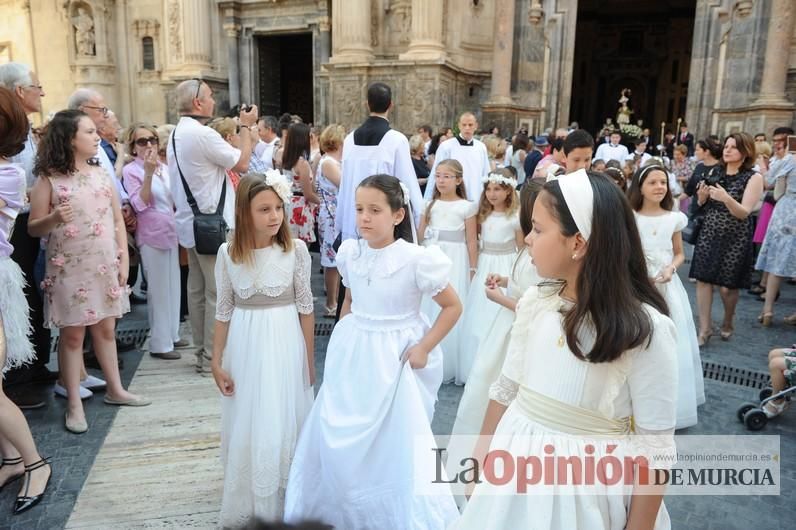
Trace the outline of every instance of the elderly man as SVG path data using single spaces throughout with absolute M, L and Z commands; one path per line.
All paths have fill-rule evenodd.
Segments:
M 254 148 L 255 154 L 259 159 L 263 161 L 267 169 L 272 169 L 274 166 L 274 154 L 280 143 L 279 133 L 279 127 L 277 119 L 273 116 L 264 116 L 259 118 L 258 125 L 259 140 Z
M 205 214 L 215 213 L 220 205 L 227 227 L 234 229 L 235 191 L 227 176 L 227 170 L 242 174 L 247 172 L 254 142 L 251 134 L 241 134 L 240 149 L 234 147 L 222 138 L 220 134 L 204 124 L 213 116 L 215 104 L 211 87 L 199 79 L 182 81 L 176 88 L 176 101 L 181 117 L 169 140 L 167 148 L 167 157 L 172 191 L 176 206 L 176 228 L 180 245 L 188 250 L 189 269 L 188 286 L 188 306 L 194 344 L 196 348 L 197 372 L 210 375 L 210 360 L 212 356 L 216 305 L 215 254 L 200 254 L 197 249 L 194 227 L 194 209 Z M 258 113 L 256 105 L 249 110 L 240 112 L 239 121 L 241 127 L 256 128 Z
M 40 247 L 40 239 L 29 236 L 27 229 L 29 207 L 26 203 L 15 222 L 15 228 L 10 242 L 14 248 L 12 258 L 21 268 L 27 279 L 25 294 L 30 310 L 30 320 L 33 330 L 32 340 L 36 354 L 36 359 L 32 365 L 8 372 L 5 376 L 5 383 L 8 387 L 10 398 L 21 408 L 37 408 L 45 405 L 41 391 L 29 383 L 55 381 L 57 374 L 45 368 L 50 359 L 50 332 L 43 324 L 43 300 L 35 287 L 34 270 Z M 27 114 L 41 113 L 41 99 L 45 94 L 36 74 L 26 65 L 19 63 L 8 63 L 0 66 L 0 85 L 14 92 Z M 19 164 L 26 172 L 28 191 L 32 187 L 35 177 L 32 171 L 35 162 L 37 143 L 30 129 L 24 151 L 11 158 L 11 162 Z

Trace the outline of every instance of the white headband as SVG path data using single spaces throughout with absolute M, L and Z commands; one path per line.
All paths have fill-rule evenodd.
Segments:
M 274 169 L 270 169 L 266 171 L 264 180 L 265 184 L 272 188 L 282 200 L 286 204 L 290 204 L 292 197 L 292 187 L 285 176 L 278 170 Z
M 516 189 L 518 183 L 516 179 L 510 178 L 500 174 L 496 173 L 490 173 L 481 179 L 482 183 L 486 184 L 489 183 L 494 183 L 506 185 Z
M 557 178 L 563 197 L 579 231 L 585 240 L 589 239 L 592 227 L 594 194 L 587 172 L 583 168 L 573 173 L 561 176 Z

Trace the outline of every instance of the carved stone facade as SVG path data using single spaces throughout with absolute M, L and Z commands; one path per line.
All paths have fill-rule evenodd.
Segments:
M 597 98 L 617 99 L 609 79 L 601 96 L 581 87 L 600 72 L 584 70 L 583 35 L 593 35 L 597 59 L 609 61 L 609 50 L 629 48 L 641 50 L 635 57 L 652 57 L 662 65 L 660 75 L 628 58 L 610 73 L 621 84 L 622 75 L 636 82 L 644 94 L 647 123 L 685 118 L 696 134 L 716 133 L 722 135 L 735 129 L 770 132 L 775 125 L 793 123 L 796 96 L 796 8 L 791 0 L 664 0 L 641 7 L 659 15 L 626 22 L 621 30 L 588 20 L 588 11 L 611 3 L 598 0 L 57 0 L 0 0 L 0 61 L 14 60 L 29 63 L 38 73 L 46 91 L 45 112 L 62 109 L 71 90 L 80 85 L 99 89 L 124 122 L 136 120 L 158 123 L 176 119 L 172 88 L 181 80 L 200 77 L 213 86 L 219 112 L 240 102 L 254 102 L 271 110 L 301 113 L 307 121 L 355 126 L 365 115 L 365 93 L 368 83 L 381 79 L 393 87 L 395 102 L 393 124 L 408 133 L 421 124 L 452 125 L 459 112 L 475 110 L 482 124 L 497 123 L 505 132 L 524 124 L 534 133 L 604 112 L 588 102 Z M 681 29 L 660 31 L 667 9 L 691 13 Z M 679 45 L 666 44 L 673 37 Z

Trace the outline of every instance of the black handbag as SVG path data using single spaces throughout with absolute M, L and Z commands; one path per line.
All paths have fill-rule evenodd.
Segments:
M 187 201 L 192 210 L 194 218 L 193 227 L 196 253 L 200 255 L 216 255 L 220 246 L 227 241 L 228 227 L 223 215 L 227 182 L 225 176 L 220 197 L 215 213 L 203 214 L 199 209 L 195 199 L 188 186 L 180 167 L 176 153 L 176 131 L 172 135 L 172 144 L 175 160 L 185 193 Z

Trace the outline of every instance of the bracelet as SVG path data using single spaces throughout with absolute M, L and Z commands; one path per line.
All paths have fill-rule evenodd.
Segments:
M 471 272 L 477 272 L 477 268 L 470 267 L 469 270 Z

